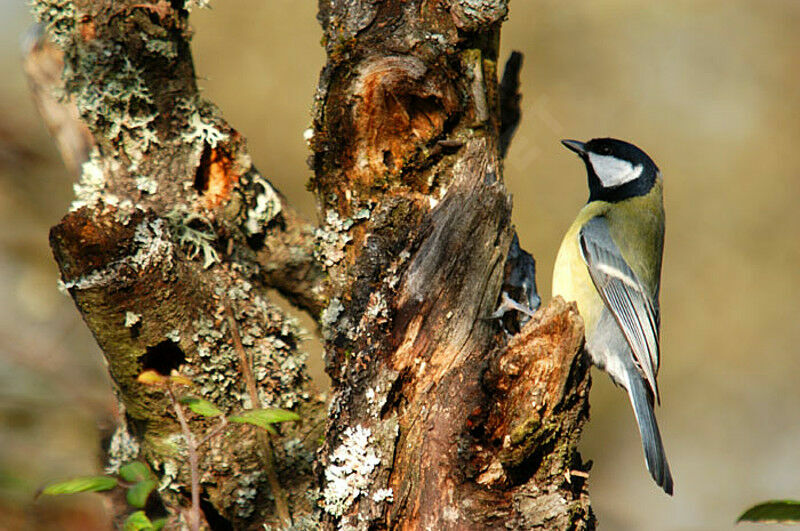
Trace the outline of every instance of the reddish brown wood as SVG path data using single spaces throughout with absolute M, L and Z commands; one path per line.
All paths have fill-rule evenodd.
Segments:
M 575 449 L 587 414 L 588 366 L 581 353 L 582 328 L 574 307 L 556 299 L 513 337 L 491 316 L 513 266 L 507 260 L 513 236 L 510 197 L 502 184 L 502 158 L 518 118 L 518 86 L 512 79 L 501 93 L 497 82 L 499 33 L 508 6 L 504 0 L 324 0 L 318 5 L 328 60 L 321 76 L 314 111 L 312 187 L 319 201 L 320 227 L 305 223 L 252 165 L 243 139 L 197 91 L 189 48 L 188 12 L 174 3 L 88 0 L 62 3 L 38 2 L 34 8 L 53 39 L 65 49 L 67 116 L 79 116 L 97 147 L 83 167 L 78 206 L 51 232 L 51 242 L 66 285 L 104 353 L 126 414 L 124 425 L 143 456 L 172 487 L 162 494 L 175 519 L 188 501 L 188 474 L 173 436 L 180 431 L 163 393 L 135 382 L 142 368 L 178 369 L 198 381 L 195 392 L 231 412 L 248 404 L 234 346 L 235 336 L 254 361 L 262 403 L 297 409 L 305 421 L 284 428 L 275 448 L 280 481 L 287 492 L 295 528 L 416 529 L 584 529 L 594 525 L 585 484 L 586 468 Z M 237 429 L 210 443 L 201 456 L 201 495 L 209 524 L 220 518 L 240 529 L 279 524 L 263 469 L 262 448 L 251 430 Z M 294 329 L 265 296 L 265 288 L 277 288 L 296 305 L 319 317 L 333 389 L 327 409 L 311 394 Z M 213 429 L 209 421 L 193 419 L 196 430 Z M 231 308 L 238 333 L 232 331 L 226 308 Z M 324 441 L 318 435 L 327 416 Z
M 331 281 L 331 302 L 323 314 L 328 370 L 334 385 L 333 407 L 319 469 L 327 527 L 433 529 L 590 527 L 593 521 L 582 479 L 568 483 L 570 469 L 584 470 L 575 447 L 587 410 L 588 367 L 580 355 L 582 333 L 576 313 L 562 303 L 550 308 L 508 346 L 498 322 L 487 319 L 497 305 L 512 236 L 510 199 L 501 181 L 499 98 L 497 80 L 497 44 L 506 2 L 352 1 L 320 2 L 320 17 L 327 41 L 328 63 L 321 77 L 313 143 L 316 154 L 314 183 L 329 244 L 323 255 Z M 510 363 L 526 368 L 513 376 L 504 372 Z M 497 365 L 497 376 L 484 380 L 487 367 Z M 546 428 L 532 429 L 533 418 Z M 532 397 L 543 401 L 538 405 L 525 401 Z

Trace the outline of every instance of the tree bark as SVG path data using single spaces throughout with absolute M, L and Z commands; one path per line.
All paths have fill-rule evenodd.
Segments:
M 320 228 L 304 222 L 251 163 L 243 139 L 197 91 L 189 48 L 188 2 L 78 1 L 38 1 L 33 8 L 50 39 L 63 50 L 65 100 L 52 104 L 70 118 L 75 132 L 87 128 L 90 154 L 72 153 L 82 172 L 73 209 L 51 232 L 51 244 L 65 284 L 106 357 L 125 416 L 110 456 L 112 464 L 143 456 L 162 479 L 161 498 L 177 523 L 191 496 L 180 427 L 165 393 L 136 382 L 142 370 L 179 371 L 195 380 L 192 392 L 230 413 L 251 406 L 237 359 L 239 338 L 252 362 L 262 407 L 284 407 L 300 412 L 303 422 L 284 426 L 274 443 L 275 463 L 295 529 L 380 529 L 591 528 L 594 524 L 585 483 L 586 471 L 576 448 L 588 411 L 589 371 L 582 349 L 583 327 L 574 307 L 557 298 L 525 324 L 518 316 L 490 319 L 504 292 L 526 303 L 536 298 L 532 258 L 519 248 L 511 224 L 511 200 L 502 183 L 502 159 L 519 118 L 517 75 L 521 57 L 511 60 L 501 89 L 497 82 L 500 26 L 507 14 L 506 1 L 324 0 L 318 4 L 327 56 L 314 104 L 312 188 L 319 203 Z M 213 440 L 200 454 L 202 507 L 211 528 L 283 527 L 265 466 L 265 450 L 252 430 L 239 428 Z M 325 342 L 325 367 L 333 383 L 327 406 L 310 387 L 294 322 L 269 302 L 266 290 L 272 287 L 318 319 Z M 32 66 L 60 55 L 41 41 L 27 55 Z M 30 76 L 40 105 L 58 78 Z M 213 426 L 197 417 L 191 425 L 201 436 Z
M 581 480 L 570 483 L 570 470 L 582 467 L 574 446 L 585 415 L 586 364 L 578 357 L 581 333 L 573 311 L 558 305 L 539 315 L 549 319 L 533 333 L 538 318 L 508 344 L 498 324 L 486 319 L 497 306 L 513 232 L 510 224 L 511 200 L 501 181 L 500 105 L 497 81 L 497 55 L 500 26 L 507 9 L 505 2 L 340 2 L 319 2 L 328 58 L 319 87 L 315 117 L 315 188 L 327 232 L 345 233 L 350 244 L 327 261 L 332 300 L 326 312 L 326 356 L 334 388 L 332 414 L 319 464 L 327 523 L 334 525 L 415 528 L 578 527 L 592 521 Z M 532 352 L 542 342 L 555 366 L 553 375 L 536 363 Z M 367 463 L 345 459 L 355 454 L 368 455 Z M 381 493 L 392 492 L 391 504 Z

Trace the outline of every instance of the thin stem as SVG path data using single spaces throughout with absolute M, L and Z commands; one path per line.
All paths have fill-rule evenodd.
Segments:
M 252 403 L 251 407 L 256 408 L 261 404 L 258 398 L 256 383 L 251 367 L 251 361 L 248 357 L 240 336 L 237 323 L 230 305 L 226 300 L 225 307 L 226 314 L 230 327 L 235 349 L 239 355 L 240 369 L 245 381 L 246 387 Z
M 202 439 L 197 443 L 197 448 L 199 449 L 205 444 L 218 435 L 226 428 L 228 424 L 226 416 L 220 416 L 220 423 L 212 430 Z
M 180 424 L 182 432 L 187 443 L 187 450 L 190 464 L 191 486 L 191 507 L 190 520 L 189 524 L 192 531 L 199 531 L 201 518 L 199 498 L 200 497 L 199 470 L 197 450 L 197 445 L 193 434 L 190 429 L 182 408 L 176 398 L 170 385 L 167 390 L 172 405 Z
M 264 467 L 270 487 L 275 498 L 276 510 L 278 516 L 286 526 L 292 523 L 288 507 L 286 494 L 280 484 L 275 468 L 273 448 L 269 434 L 260 430 L 257 437 L 264 449 Z M 251 361 L 248 357 L 241 340 L 237 323 L 229 302 L 225 301 L 226 314 L 230 327 L 235 349 L 239 355 L 240 369 L 244 379 L 253 409 L 261 406 L 257 391 L 256 382 L 251 367 Z

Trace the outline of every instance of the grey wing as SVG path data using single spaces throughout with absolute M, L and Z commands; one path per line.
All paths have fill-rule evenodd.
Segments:
M 624 259 L 618 247 L 611 236 L 607 220 L 603 217 L 595 217 L 588 221 L 580 231 L 581 252 L 591 277 L 601 297 L 619 325 L 634 355 L 636 364 L 641 370 L 655 398 L 660 402 L 656 379 L 659 363 L 659 320 L 658 309 L 640 280 Z

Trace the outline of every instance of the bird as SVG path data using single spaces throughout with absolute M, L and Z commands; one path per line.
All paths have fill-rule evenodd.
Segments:
M 577 154 L 585 164 L 588 178 L 589 198 L 562 240 L 554 266 L 552 293 L 576 304 L 585 326 L 585 349 L 594 365 L 607 373 L 615 384 L 626 390 L 639 428 L 647 468 L 655 482 L 670 496 L 673 492 L 673 480 L 654 412 L 654 403 L 661 403 L 656 379 L 660 363 L 660 320 L 659 297 L 665 223 L 663 204 L 663 180 L 660 170 L 646 153 L 631 143 L 612 138 L 596 138 L 586 142 L 562 140 L 563 145 Z

